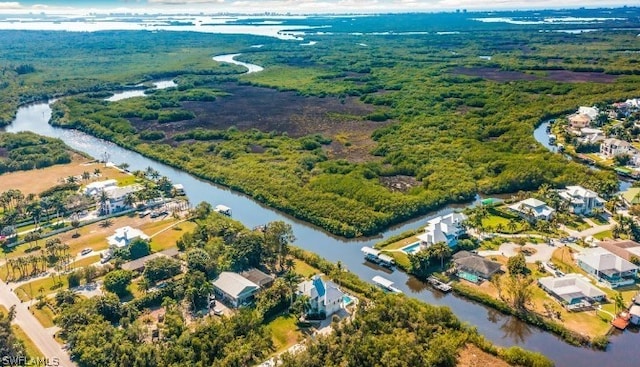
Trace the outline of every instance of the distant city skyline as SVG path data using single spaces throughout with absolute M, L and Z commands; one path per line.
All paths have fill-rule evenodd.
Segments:
M 612 0 L 565 0 L 561 2 L 549 0 L 498 0 L 491 2 L 472 0 L 106 0 L 96 1 L 74 0 L 40 0 L 0 1 L 0 14 L 23 14 L 34 13 L 67 14 L 80 14 L 113 12 L 184 13 L 219 13 L 224 12 L 253 14 L 266 12 L 300 14 L 321 13 L 367 13 L 390 12 L 428 12 L 460 10 L 513 10 L 554 9 L 588 7 L 589 8 L 630 6 L 635 5 L 628 1 Z

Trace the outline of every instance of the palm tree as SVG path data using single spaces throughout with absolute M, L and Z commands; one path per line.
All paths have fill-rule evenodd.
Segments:
M 68 176 L 66 180 L 67 180 L 68 183 L 75 183 L 77 182 L 77 178 L 74 176 Z
M 109 200 L 109 197 L 106 191 L 102 190 L 100 193 L 98 200 L 100 207 L 100 211 L 101 215 L 107 214 L 106 213 L 106 204 Z
M 84 171 L 81 176 L 83 180 L 87 181 L 88 180 L 89 180 L 91 176 L 89 172 L 88 171 Z
M 443 266 L 444 258 L 447 257 L 451 256 L 452 252 L 450 247 L 444 242 L 441 241 L 436 243 L 429 247 L 430 254 L 434 257 L 439 257 L 441 262 L 441 269 L 443 269 Z
M 101 170 L 99 168 L 95 168 L 97 169 L 94 169 L 93 173 L 96 177 L 97 176 L 101 174 Z
M 619 292 L 618 291 L 614 297 L 614 306 L 615 304 L 616 313 L 623 311 L 626 307 L 624 300 L 621 293 Z
M 123 204 L 128 207 L 132 207 L 134 206 L 136 202 L 136 198 L 134 194 L 132 193 L 127 193 L 123 201 Z
M 516 231 L 518 224 L 516 220 L 514 219 L 510 219 L 507 225 L 507 228 L 509 232 L 513 233 Z

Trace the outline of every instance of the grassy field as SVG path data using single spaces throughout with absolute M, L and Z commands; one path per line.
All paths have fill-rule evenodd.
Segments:
M 272 332 L 272 339 L 277 352 L 283 351 L 297 343 L 302 334 L 296 324 L 296 318 L 288 314 L 279 316 L 267 324 L 267 328 Z
M 71 268 L 74 269 L 82 268 L 100 261 L 101 256 L 98 254 L 95 255 L 89 256 L 75 261 L 71 263 Z
M 54 326 L 54 322 L 55 314 L 48 306 L 41 307 L 43 308 L 31 307 L 31 309 L 33 314 L 43 327 L 48 328 Z
M 613 239 L 614 238 L 613 234 L 611 230 L 607 230 L 600 232 L 593 235 L 593 237 L 599 240 L 609 239 Z
M 390 244 L 381 248 L 381 250 L 393 250 L 400 249 L 404 247 L 419 241 L 419 240 L 416 236 L 412 236 L 406 238 Z
M 184 234 L 190 232 L 196 228 L 196 224 L 191 221 L 186 221 L 178 224 L 164 231 L 162 230 L 173 225 L 178 220 L 171 218 L 160 222 L 148 223 L 150 224 L 140 227 L 144 232 L 151 236 L 161 231 L 162 231 L 151 239 L 151 249 L 155 252 L 164 250 L 175 247 L 178 239 Z
M 123 180 L 132 178 L 133 176 L 110 167 L 106 167 L 102 164 L 96 163 L 90 163 L 91 160 L 75 153 L 71 163 L 53 166 L 42 169 L 15 172 L 2 174 L 2 180 L 0 180 L 0 193 L 12 189 L 20 189 L 22 193 L 26 195 L 31 193 L 37 194 L 56 185 L 63 183 L 66 178 L 70 176 L 81 176 L 84 171 L 93 174 L 95 169 L 99 169 L 101 173 L 100 177 L 93 178 L 87 181 L 79 179 L 78 183 L 85 184 L 94 181 L 100 181 L 110 179 Z
M 294 269 L 295 273 L 300 275 L 305 278 L 309 278 L 313 275 L 321 273 L 319 270 L 303 261 L 296 259 L 295 258 L 294 263 L 295 264 Z
M 40 287 L 44 288 L 43 294 L 46 296 L 57 292 L 60 290 L 68 288 L 68 282 L 66 276 L 62 276 L 61 279 L 55 278 L 55 282 L 51 277 L 47 277 L 43 278 L 24 284 L 17 288 L 16 293 L 19 298 L 24 301 L 28 301 L 35 298 L 40 294 L 39 291 Z M 62 283 L 57 283 L 59 279 Z

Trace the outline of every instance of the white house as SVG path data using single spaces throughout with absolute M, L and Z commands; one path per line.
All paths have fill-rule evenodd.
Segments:
M 143 186 L 137 185 L 130 185 L 122 187 L 114 187 L 110 186 L 103 189 L 108 199 L 104 204 L 103 210 L 105 214 L 109 214 L 118 212 L 126 209 L 129 207 L 125 203 L 127 195 L 134 193 L 141 190 Z
M 239 274 L 231 272 L 222 272 L 212 284 L 215 292 L 219 299 L 221 299 L 229 303 L 234 307 L 238 307 L 247 302 L 251 301 L 255 295 L 260 290 L 260 286 Z
M 112 236 L 106 237 L 110 248 L 122 248 L 127 246 L 134 240 L 139 238 L 145 240 L 149 240 L 150 237 L 140 230 L 129 226 L 117 228 Z
M 309 298 L 310 314 L 321 314 L 323 313 L 328 317 L 333 314 L 344 308 L 344 300 L 343 302 L 344 293 L 340 290 L 336 284 L 330 281 L 323 281 L 319 275 L 315 275 L 312 279 L 302 282 L 298 286 L 298 294 L 307 296 Z
M 599 197 L 598 194 L 591 190 L 586 189 L 580 186 L 568 186 L 564 189 L 558 191 L 560 197 L 568 203 L 570 212 L 581 215 L 591 215 L 594 209 L 601 209 L 606 201 Z
M 616 288 L 622 286 L 634 284 L 639 267 L 632 263 L 602 248 L 591 248 L 578 255 L 576 259 L 578 265 L 590 275 L 611 288 Z
M 444 242 L 451 247 L 455 247 L 460 236 L 466 233 L 466 230 L 463 224 L 468 218 L 462 213 L 453 213 L 434 218 L 428 221 L 423 234 L 416 237 L 420 240 L 422 246 L 428 247 L 438 242 Z
M 539 279 L 538 283 L 542 289 L 565 305 L 569 309 L 583 305 L 589 305 L 595 302 L 599 302 L 605 300 L 606 294 L 602 291 L 590 283 L 583 275 L 571 273 L 561 277 L 544 277 Z
M 577 113 L 581 115 L 585 115 L 589 117 L 591 121 L 595 120 L 598 116 L 600 112 L 598 108 L 594 106 L 595 107 L 592 107 L 580 106 Z
M 529 198 L 521 201 L 509 206 L 509 209 L 525 219 L 530 221 L 541 220 L 549 220 L 554 216 L 555 210 L 547 205 L 547 204 L 537 199 L 533 198 Z
M 618 139 L 612 138 L 607 139 L 603 140 L 600 146 L 600 153 L 606 157 L 611 158 L 621 155 L 626 154 L 633 155 L 635 152 L 635 150 L 629 142 Z
M 117 180 L 113 179 L 108 179 L 110 180 L 98 181 L 87 184 L 83 191 L 85 195 L 92 196 L 97 196 L 101 192 L 107 188 L 113 187 L 117 187 Z

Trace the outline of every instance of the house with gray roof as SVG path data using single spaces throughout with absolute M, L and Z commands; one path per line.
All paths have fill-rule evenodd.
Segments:
M 468 219 L 463 213 L 451 213 L 446 215 L 436 217 L 428 221 L 423 234 L 416 237 L 421 241 L 421 246 L 425 248 L 439 242 L 444 242 L 450 247 L 455 247 L 459 237 L 466 233 L 466 230 L 463 223 Z
M 238 307 L 243 304 L 251 301 L 255 295 L 260 290 L 260 286 L 236 273 L 230 272 L 223 272 L 212 282 L 214 291 L 218 299 L 228 303 L 234 307 Z
M 534 198 L 530 198 L 525 200 L 520 201 L 508 207 L 511 211 L 517 214 L 521 217 L 529 221 L 544 220 L 549 220 L 554 216 L 555 210 L 542 201 Z
M 568 309 L 582 308 L 586 306 L 590 306 L 594 303 L 603 301 L 606 297 L 605 293 L 590 283 L 588 279 L 579 274 L 572 273 L 561 277 L 545 277 L 538 280 L 538 285 L 550 295 L 558 300 Z
M 467 251 L 460 251 L 453 255 L 453 261 L 457 274 L 459 277 L 476 283 L 483 280 L 488 280 L 495 274 L 501 271 L 501 264 L 484 258 L 484 257 L 478 255 Z
M 309 304 L 310 308 L 308 314 L 323 314 L 328 317 L 344 308 L 344 293 L 340 290 L 336 284 L 330 281 L 324 281 L 319 275 L 315 275 L 309 280 L 301 282 L 298 286 L 298 295 L 303 295 L 309 297 Z
M 558 191 L 559 197 L 568 204 L 569 211 L 575 214 L 582 215 L 589 215 L 593 214 L 594 210 L 602 209 L 606 201 L 598 196 L 596 192 L 586 189 L 581 186 L 568 186 L 564 189 Z
M 627 285 L 631 285 L 635 283 L 638 270 L 638 266 L 602 248 L 593 248 L 584 251 L 576 257 L 577 264 L 590 275 L 606 286 L 611 288 L 615 288 Z

